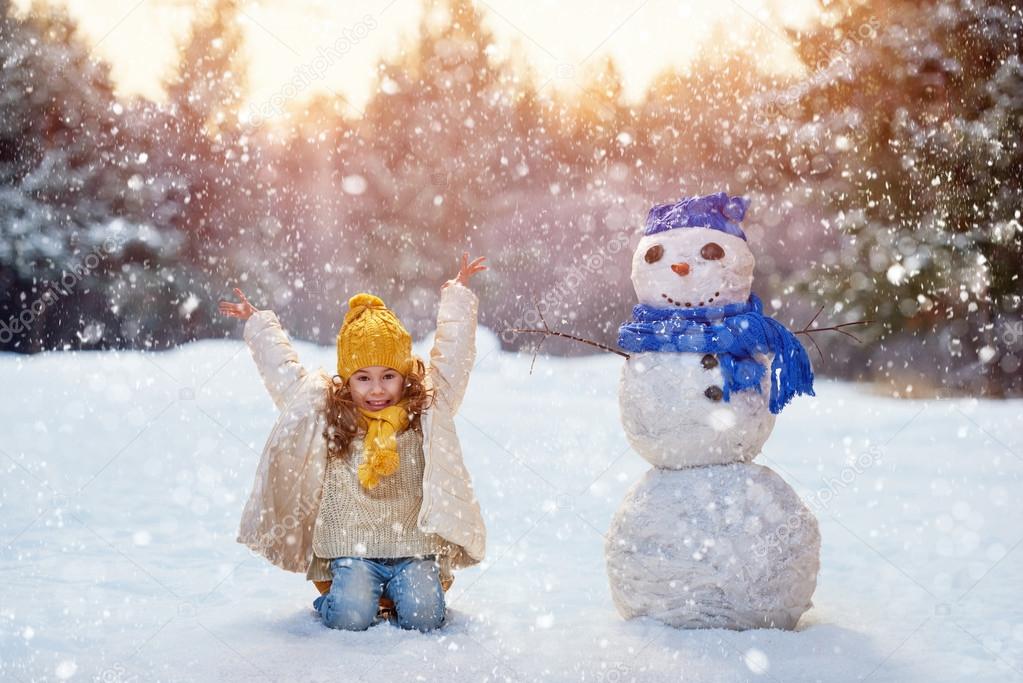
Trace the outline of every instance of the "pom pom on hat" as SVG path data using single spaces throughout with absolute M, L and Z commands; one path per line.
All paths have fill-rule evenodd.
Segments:
M 377 296 L 367 293 L 359 293 L 349 298 L 349 310 L 345 315 L 344 324 L 347 324 L 362 314 L 367 309 L 372 308 L 380 310 L 387 310 L 384 302 Z

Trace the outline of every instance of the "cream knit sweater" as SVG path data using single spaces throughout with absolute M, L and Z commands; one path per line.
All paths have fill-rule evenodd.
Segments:
M 321 502 L 314 528 L 312 546 L 314 555 L 306 575 L 308 580 L 327 581 L 332 579 L 329 564 L 330 559 L 340 557 L 391 558 L 430 554 L 443 555 L 447 550 L 445 539 L 435 534 L 421 532 L 417 523 L 423 492 L 424 457 L 421 434 L 410 427 L 396 436 L 400 467 L 394 475 L 382 478 L 378 486 L 370 490 L 365 489 L 358 480 L 357 469 L 363 458 L 363 440 L 360 435 L 353 439 L 348 457 L 328 457 L 324 479 Z

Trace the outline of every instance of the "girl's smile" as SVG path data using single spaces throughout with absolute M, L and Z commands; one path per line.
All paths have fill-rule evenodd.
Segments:
M 404 392 L 404 377 L 392 368 L 384 366 L 368 366 L 353 373 L 349 380 L 349 388 L 356 407 L 369 411 L 377 411 L 400 402 Z

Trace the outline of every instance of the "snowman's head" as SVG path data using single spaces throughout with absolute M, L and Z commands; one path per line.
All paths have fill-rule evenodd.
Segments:
M 632 280 L 639 302 L 649 306 L 665 308 L 717 307 L 746 301 L 750 296 L 755 259 L 737 222 L 745 215 L 746 201 L 738 197 L 730 198 L 724 193 L 683 200 L 677 203 L 655 206 L 648 215 L 645 233 L 634 254 L 632 266 Z

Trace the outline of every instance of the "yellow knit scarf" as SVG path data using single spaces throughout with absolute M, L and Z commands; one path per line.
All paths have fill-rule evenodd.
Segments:
M 410 423 L 407 411 L 408 401 L 403 401 L 375 412 L 358 408 L 368 426 L 364 442 L 364 456 L 357 473 L 361 484 L 367 489 L 373 489 L 379 484 L 382 477 L 390 476 L 398 470 L 399 460 L 397 449 L 397 434 L 407 429 Z

